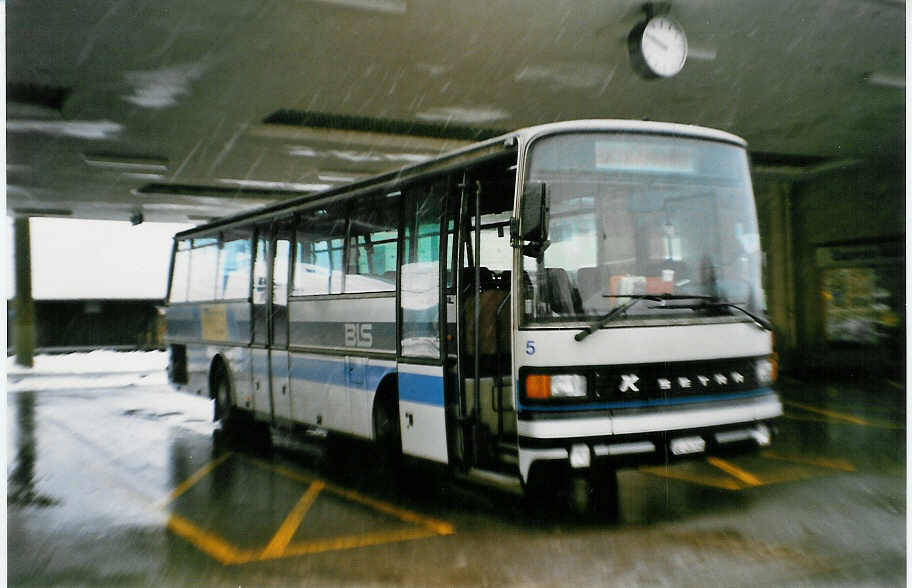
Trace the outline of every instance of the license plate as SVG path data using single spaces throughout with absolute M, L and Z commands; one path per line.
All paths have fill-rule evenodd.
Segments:
M 702 437 L 685 437 L 671 440 L 669 446 L 673 455 L 683 455 L 703 452 L 705 450 L 706 442 Z

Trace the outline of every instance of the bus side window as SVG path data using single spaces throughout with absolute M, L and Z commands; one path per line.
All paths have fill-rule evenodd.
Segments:
M 258 231 L 256 242 L 256 254 L 254 263 L 253 286 L 253 303 L 257 305 L 265 305 L 268 293 L 267 286 L 267 268 L 266 261 L 268 257 L 268 240 L 265 234 L 265 229 L 260 228 Z
M 432 184 L 421 184 L 406 191 L 405 215 L 403 221 L 403 239 L 401 281 L 401 310 L 402 324 L 401 335 L 402 355 L 411 357 L 440 358 L 439 319 L 440 240 L 441 218 L 448 180 L 444 178 Z
M 346 270 L 345 293 L 394 291 L 398 233 L 399 200 L 398 193 L 388 195 L 382 193 L 359 202 L 351 214 L 349 234 L 348 264 Z
M 175 252 L 174 267 L 169 300 L 172 303 L 185 302 L 187 298 L 190 264 L 190 240 L 178 241 L 177 251 Z
M 249 283 L 252 247 L 251 239 L 252 229 L 233 230 L 232 234 L 226 235 L 219 254 L 216 288 L 216 299 L 222 300 L 239 299 L 246 299 L 249 295 Z
M 190 253 L 189 289 L 188 296 L 188 301 L 210 301 L 215 299 L 216 287 L 216 277 L 218 254 L 218 245 L 216 239 L 205 238 L 207 239 L 194 239 L 193 248 Z
M 345 208 L 339 205 L 308 210 L 300 214 L 297 222 L 295 250 L 293 256 L 295 266 L 293 282 L 290 296 L 322 295 L 341 292 L 342 276 L 343 243 L 345 232 Z

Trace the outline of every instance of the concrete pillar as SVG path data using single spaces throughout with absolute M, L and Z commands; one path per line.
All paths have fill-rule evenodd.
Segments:
M 776 330 L 776 347 L 785 360 L 797 347 L 796 307 L 794 263 L 794 238 L 792 222 L 792 185 L 786 181 L 769 180 L 765 182 L 758 182 L 757 193 L 758 213 L 765 254 L 765 271 L 764 282 L 767 298 L 767 310 Z
M 777 327 L 779 337 L 778 344 L 785 349 L 792 349 L 797 346 L 795 309 L 794 260 L 794 251 L 791 202 L 791 186 L 786 183 L 778 183 L 771 186 L 769 234 L 771 247 L 767 254 L 768 285 L 769 305 L 773 321 Z
M 31 285 L 30 232 L 29 217 L 16 217 L 14 223 L 15 286 L 14 319 L 13 329 L 15 342 L 16 364 L 32 368 L 35 343 L 35 316 Z

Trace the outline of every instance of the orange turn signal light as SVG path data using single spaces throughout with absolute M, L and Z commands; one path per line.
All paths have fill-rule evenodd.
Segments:
M 526 377 L 525 392 L 526 397 L 530 399 L 536 399 L 541 400 L 551 398 L 551 378 L 549 375 L 537 374 L 531 374 Z

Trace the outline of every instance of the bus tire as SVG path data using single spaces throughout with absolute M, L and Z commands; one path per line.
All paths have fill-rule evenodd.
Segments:
M 540 461 L 532 464 L 523 487 L 522 503 L 528 515 L 538 518 L 551 518 L 559 513 L 569 493 L 570 486 L 569 473 L 564 463 L 552 463 L 545 461 Z
M 221 423 L 224 429 L 235 419 L 235 410 L 233 406 L 229 379 L 225 369 L 221 364 L 217 364 L 213 378 L 213 396 L 215 401 L 214 408 L 214 420 Z
M 612 467 L 593 468 L 590 474 L 588 482 L 589 488 L 589 508 L 597 516 L 607 521 L 616 521 L 619 515 L 619 496 L 617 470 Z
M 379 394 L 375 402 L 372 416 L 375 440 L 382 460 L 386 465 L 395 467 L 401 459 L 401 436 L 398 405 L 395 394 L 394 393 Z

